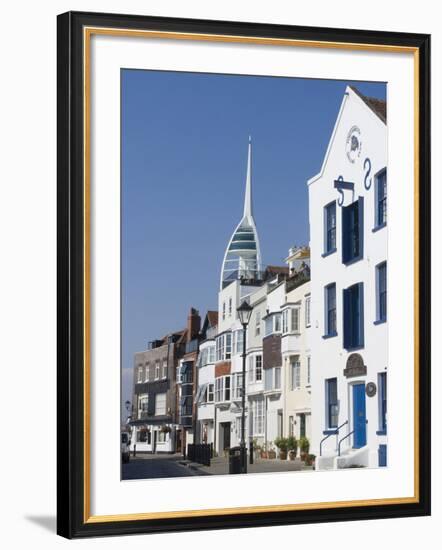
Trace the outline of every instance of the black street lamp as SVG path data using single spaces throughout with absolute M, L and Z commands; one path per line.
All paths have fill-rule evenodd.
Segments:
M 242 357 L 243 361 L 242 366 L 242 412 L 241 435 L 240 447 L 241 451 L 241 473 L 247 473 L 247 457 L 245 439 L 245 405 L 246 387 L 245 383 L 246 379 L 246 336 L 247 326 L 249 323 L 253 308 L 244 300 L 241 305 L 237 308 L 238 316 L 243 328 L 243 352 Z

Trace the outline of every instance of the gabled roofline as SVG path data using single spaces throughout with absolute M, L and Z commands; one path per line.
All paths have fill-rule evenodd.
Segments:
M 348 85 L 345 91 L 338 114 L 328 145 L 321 167 L 320 172 L 308 180 L 307 181 L 307 186 L 309 186 L 322 176 L 324 172 L 330 153 L 331 149 L 343 111 L 346 103 L 349 96 L 348 89 L 350 88 Z
M 385 126 L 387 120 L 374 108 L 373 101 L 382 101 L 364 95 L 358 90 L 352 86 L 347 85 L 339 111 L 324 158 L 321 168 L 319 173 L 307 180 L 307 187 L 323 176 L 326 164 L 327 164 L 331 149 L 344 108 L 351 91 L 363 104 L 363 105 L 369 109 Z

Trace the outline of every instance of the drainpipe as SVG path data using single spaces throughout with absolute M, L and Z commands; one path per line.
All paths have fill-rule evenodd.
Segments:
M 265 408 L 264 406 L 265 412 L 265 420 L 264 429 L 265 427 L 264 434 L 264 443 L 266 450 L 268 450 L 267 445 L 267 424 L 268 406 L 268 396 L 266 395 L 264 400 Z
M 214 437 L 214 447 L 216 453 L 217 451 L 217 408 L 214 401 Z

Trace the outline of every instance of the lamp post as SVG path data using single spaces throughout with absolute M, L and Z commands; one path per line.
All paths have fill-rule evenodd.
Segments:
M 247 326 L 249 323 L 253 308 L 244 300 L 241 305 L 237 309 L 238 314 L 243 330 L 243 343 L 242 366 L 242 412 L 241 435 L 240 447 L 241 451 L 241 473 L 247 473 L 247 459 L 245 439 L 245 401 L 246 387 L 245 383 L 246 379 L 246 336 Z

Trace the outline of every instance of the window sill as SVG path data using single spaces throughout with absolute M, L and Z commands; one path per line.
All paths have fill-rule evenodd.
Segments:
M 360 255 L 347 261 L 344 261 L 343 259 L 342 263 L 346 266 L 350 266 L 354 264 L 363 259 L 363 255 Z
M 387 322 L 387 319 L 382 319 L 374 321 L 373 325 L 378 325 L 383 324 Z
M 349 352 L 353 352 L 364 349 L 364 345 L 362 344 L 363 345 L 358 345 L 350 347 L 344 347 L 345 350 Z
M 321 254 L 322 259 L 323 258 L 327 257 L 331 255 L 337 251 L 337 248 L 333 248 L 335 249 L 332 249 Z
M 386 429 L 384 430 L 380 430 L 376 431 L 376 435 L 383 436 L 387 435 L 387 431 Z
M 382 229 L 387 226 L 386 222 L 385 222 L 381 224 L 376 226 L 372 229 L 373 234 L 374 233 L 380 230 L 381 229 Z
M 335 333 L 327 334 L 323 335 L 322 338 L 324 339 L 328 339 L 338 336 L 338 334 L 336 331 Z

